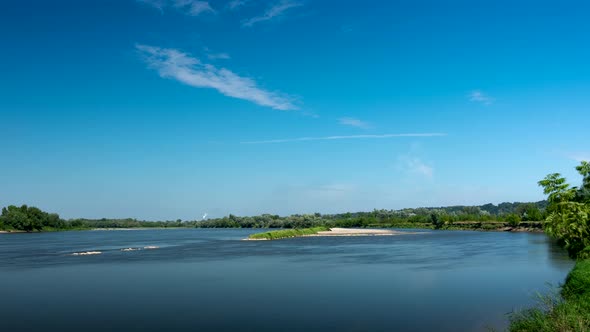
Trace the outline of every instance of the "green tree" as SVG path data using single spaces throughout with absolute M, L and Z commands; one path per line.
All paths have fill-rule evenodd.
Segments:
M 587 161 L 582 161 L 580 165 L 575 168 L 583 178 L 583 182 L 581 187 L 577 190 L 576 195 L 576 201 L 578 202 L 590 204 L 590 163 L 586 162 Z
M 31 223 L 26 213 L 26 207 L 24 213 L 22 207 L 20 208 L 12 205 L 3 209 L 1 218 L 2 218 L 4 224 L 8 225 L 9 227 L 18 230 L 32 231 Z
M 565 178 L 558 173 L 554 173 L 548 175 L 542 180 L 537 183 L 544 189 L 544 194 L 548 195 L 548 199 L 550 206 L 553 205 L 560 204 L 558 203 L 569 201 L 575 197 L 575 189 L 571 188 L 569 184 L 567 183 Z
M 0 221 L 3 225 L 4 228 L 20 230 L 30 232 L 34 230 L 40 230 L 45 226 L 56 228 L 62 228 L 65 226 L 63 220 L 61 220 L 57 214 L 50 214 L 35 207 L 30 207 L 26 205 L 23 205 L 19 207 L 12 205 L 3 208 L 0 217 Z
M 582 161 L 580 165 L 576 167 L 576 169 L 581 176 L 582 174 L 583 180 L 582 188 L 589 189 L 590 189 L 590 163 L 586 161 Z
M 544 179 L 537 183 L 544 188 L 544 193 L 549 195 L 548 215 L 544 226 L 546 233 L 555 238 L 567 249 L 570 256 L 580 258 L 590 258 L 590 215 L 590 204 L 584 201 L 579 201 L 579 190 L 575 187 L 571 187 L 557 172 L 549 175 Z M 583 178 L 582 190 L 588 186 L 588 179 L 590 175 L 590 164 L 583 162 L 576 169 Z
M 445 222 L 442 220 L 441 219 L 438 214 L 434 213 L 430 214 L 431 222 L 432 223 L 434 228 L 436 229 L 440 229 L 444 226 Z

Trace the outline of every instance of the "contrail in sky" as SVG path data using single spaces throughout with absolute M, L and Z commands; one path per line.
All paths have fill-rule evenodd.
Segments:
M 282 143 L 295 142 L 312 141 L 335 140 L 358 139 L 382 139 L 387 138 L 410 137 L 435 137 L 446 136 L 446 133 L 407 133 L 405 134 L 369 134 L 359 135 L 337 136 L 315 137 L 302 137 L 298 138 L 278 139 L 269 140 L 251 141 L 243 141 L 239 144 L 265 144 Z

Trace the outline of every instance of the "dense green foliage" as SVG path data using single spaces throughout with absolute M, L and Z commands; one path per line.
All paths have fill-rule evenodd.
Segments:
M 547 208 L 548 214 L 545 224 L 545 229 L 546 233 L 555 238 L 567 249 L 571 257 L 578 258 L 590 258 L 590 205 L 587 194 L 590 189 L 590 164 L 587 162 L 583 162 L 576 169 L 583 178 L 582 187 L 571 187 L 559 173 L 554 173 L 549 175 L 538 183 L 544 188 L 544 193 L 548 195 L 548 200 L 549 204 Z
M 181 220 L 171 221 L 141 221 L 129 218 L 125 219 L 107 219 L 105 218 L 96 220 L 86 219 L 77 219 L 65 220 L 61 218 L 55 213 L 48 213 L 43 211 L 38 208 L 25 205 L 19 207 L 12 205 L 3 208 L 0 217 L 0 230 L 33 232 L 31 231 L 81 230 L 85 229 L 102 228 L 126 228 L 149 227 L 156 228 L 179 227 L 195 227 L 197 222 L 182 222 Z
M 552 331 L 575 332 L 590 331 L 590 194 L 590 163 L 583 161 L 576 169 L 583 178 L 582 185 L 578 187 L 571 187 L 559 173 L 552 173 L 539 182 L 548 196 L 547 218 L 545 224 L 545 231 L 565 247 L 571 257 L 579 259 L 573 269 L 569 274 L 561 290 L 561 298 L 545 297 L 542 306 L 515 313 L 511 317 L 510 331 L 519 332 L 523 331 L 548 332 Z
M 233 215 L 221 218 L 211 219 L 196 223 L 197 227 L 208 228 L 307 228 L 315 226 L 342 227 L 385 227 L 448 228 L 458 228 L 453 223 L 472 221 L 477 223 L 473 224 L 474 228 L 484 228 L 481 224 L 499 222 L 489 229 L 501 228 L 504 222 L 509 222 L 510 218 L 518 220 L 515 225 L 521 220 L 527 223 L 544 220 L 544 212 L 547 205 L 546 200 L 534 203 L 502 203 L 498 205 L 490 204 L 479 206 L 461 206 L 418 208 L 395 210 L 375 210 L 371 212 L 364 212 L 333 214 L 310 214 L 283 216 L 265 214 L 258 216 L 241 217 Z
M 561 293 L 561 299 L 550 297 L 543 298 L 543 303 L 538 307 L 515 313 L 510 317 L 511 322 L 510 327 L 510 331 L 517 332 L 552 332 L 556 331 L 569 332 L 577 332 L 590 331 L 590 260 L 582 260 L 577 262 L 574 268 L 569 274 L 563 287 Z
M 111 219 L 104 218 L 100 219 L 73 219 L 66 221 L 78 228 L 96 228 L 100 229 L 107 228 L 167 228 L 190 227 L 194 227 L 197 222 L 183 222 L 182 220 L 170 221 L 144 221 L 131 218 L 119 219 Z
M 268 232 L 253 234 L 249 236 L 249 239 L 255 239 L 253 240 L 259 239 L 272 240 L 286 238 L 301 236 L 308 235 L 312 235 L 322 231 L 327 231 L 330 229 L 327 227 L 312 227 L 314 228 L 295 229 L 291 229 L 277 230 Z
M 36 230 L 40 230 L 44 228 L 52 228 L 59 229 L 65 227 L 65 222 L 57 214 L 44 212 L 35 207 L 29 207 L 25 205 L 18 207 L 12 205 L 2 209 L 2 213 L 0 216 L 0 229 L 11 229 L 30 232 Z

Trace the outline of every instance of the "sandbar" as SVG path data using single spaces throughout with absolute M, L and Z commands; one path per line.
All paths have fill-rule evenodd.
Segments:
M 415 233 L 384 229 L 363 229 L 341 228 L 332 228 L 328 231 L 321 231 L 315 234 L 306 236 L 388 236 L 408 234 L 413 234 Z

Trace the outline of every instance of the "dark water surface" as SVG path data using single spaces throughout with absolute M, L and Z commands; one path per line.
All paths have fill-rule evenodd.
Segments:
M 95 231 L 30 234 L 0 234 L 0 330 L 10 332 L 29 331 L 484 331 L 490 326 L 500 330 L 506 327 L 508 311 L 534 304 L 534 293 L 550 291 L 548 283 L 558 287 L 574 263 L 542 234 L 486 232 L 434 231 L 411 235 L 371 237 L 312 237 L 270 241 L 240 241 L 257 230 L 227 230 L 177 229 L 171 230 Z M 91 250 L 103 251 L 100 256 L 74 256 L 70 254 Z M 121 248 L 159 246 L 159 249 L 122 252 Z

